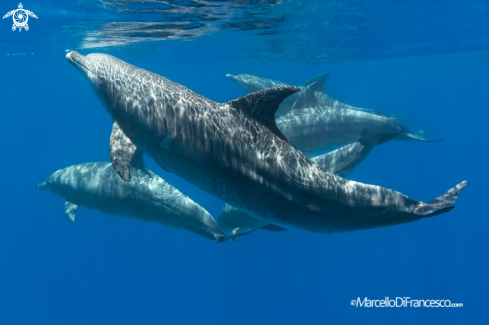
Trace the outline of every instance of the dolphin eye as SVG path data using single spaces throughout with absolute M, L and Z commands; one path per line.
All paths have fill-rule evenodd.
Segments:
M 105 82 L 106 79 L 104 77 L 100 76 L 98 76 L 99 83 L 100 82 Z

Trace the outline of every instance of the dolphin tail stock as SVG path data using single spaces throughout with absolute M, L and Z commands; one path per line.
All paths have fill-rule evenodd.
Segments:
M 430 217 L 445 213 L 456 207 L 453 205 L 458 198 L 462 191 L 467 185 L 468 183 L 467 181 L 463 181 L 447 191 L 446 193 L 427 203 L 421 202 L 418 206 L 414 211 L 415 214 L 420 215 L 426 217 Z
M 383 144 L 384 143 L 390 140 L 399 135 L 405 131 L 405 129 L 395 133 L 387 133 L 375 134 L 371 133 L 368 131 L 368 127 L 367 127 L 362 130 L 361 135 L 359 141 L 364 147 L 368 147 L 371 148 L 377 145 Z
M 408 130 L 406 128 L 405 132 L 402 133 L 397 136 L 396 139 L 401 140 L 408 141 L 415 140 L 425 142 L 440 142 L 445 141 L 441 139 L 437 140 L 434 140 L 426 138 L 425 135 L 426 132 L 423 130 L 418 131 L 414 133 L 412 133 Z

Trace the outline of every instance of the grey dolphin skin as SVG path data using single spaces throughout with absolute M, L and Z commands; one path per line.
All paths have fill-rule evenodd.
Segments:
M 311 159 L 313 161 L 326 171 L 340 176 L 345 177 L 368 155 L 375 146 L 386 142 L 398 135 L 398 133 L 392 134 L 371 134 L 366 127 L 362 132 L 361 137 L 359 141 L 342 147 L 329 153 L 318 156 Z M 278 231 L 277 229 L 285 229 L 272 224 L 264 220 L 257 219 L 227 204 L 226 204 L 219 214 L 217 222 L 222 230 L 226 232 L 235 229 L 239 229 L 239 233 L 248 233 L 254 230 L 259 229 Z
M 253 93 L 226 103 L 217 103 L 161 76 L 136 67 L 109 55 L 101 54 L 91 54 L 84 56 L 76 52 L 69 52 L 67 58 L 87 80 L 115 122 L 111 139 L 111 158 L 115 169 L 127 182 L 132 180 L 127 164 L 136 148 L 145 152 L 163 168 L 179 176 L 214 196 L 248 214 L 271 222 L 323 233 L 351 231 L 400 224 L 448 212 L 467 183 L 462 182 L 435 200 L 425 203 L 414 200 L 398 192 L 377 186 L 350 181 L 325 171 L 293 146 L 278 129 L 275 122 L 275 114 L 281 101 L 288 96 L 300 90 L 296 87 L 284 86 Z
M 322 74 L 313 78 L 300 87 L 302 91 L 294 95 L 293 101 L 287 98 L 287 105 L 281 108 L 283 115 L 277 119 L 276 124 L 280 131 L 300 150 L 307 154 L 337 146 L 345 145 L 357 141 L 362 130 L 367 126 L 372 133 L 399 133 L 395 140 L 415 140 L 427 142 L 436 142 L 440 140 L 427 140 L 422 132 L 410 133 L 408 129 L 398 121 L 396 116 L 386 114 L 373 110 L 354 107 L 335 100 L 325 94 L 323 90 L 324 83 L 329 74 Z M 258 90 L 262 87 L 267 87 L 271 84 L 278 84 L 287 85 L 278 81 L 245 74 L 235 76 L 227 74 L 228 78 L 238 83 L 248 90 L 250 84 L 254 86 L 251 88 Z
M 156 222 L 170 227 L 187 230 L 214 241 L 221 242 L 233 236 L 227 236 L 222 232 L 213 218 L 206 210 L 146 168 L 129 167 L 133 178 L 130 183 L 123 181 L 114 170 L 111 163 L 98 162 L 77 165 L 56 171 L 43 183 L 38 185 L 41 189 L 50 191 L 66 199 L 65 212 L 70 220 L 75 221 L 76 214 L 78 206 L 82 206 L 118 216 L 133 217 L 147 221 Z
M 401 132 L 389 134 L 373 134 L 369 132 L 368 128 L 365 128 L 361 133 L 359 141 L 344 146 L 331 152 L 311 158 L 311 160 L 327 171 L 342 177 L 346 177 L 359 163 L 363 161 L 372 150 L 376 146 L 386 142 L 397 136 Z

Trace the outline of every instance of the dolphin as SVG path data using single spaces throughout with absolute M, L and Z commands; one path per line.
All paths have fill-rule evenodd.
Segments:
M 386 142 L 398 135 L 398 133 L 392 134 L 371 134 L 366 127 L 362 133 L 359 141 L 344 146 L 331 152 L 310 159 L 325 170 L 329 172 L 340 176 L 345 177 L 370 153 L 375 146 Z M 226 204 L 219 214 L 217 221 L 221 229 L 229 232 L 234 229 L 238 229 L 239 233 L 247 234 L 257 229 L 261 229 L 273 231 L 278 231 L 287 230 L 264 220 L 255 218 L 227 204 Z
M 226 103 L 217 103 L 161 76 L 131 65 L 112 56 L 103 54 L 91 54 L 84 56 L 76 52 L 69 52 L 66 57 L 86 79 L 114 121 L 110 145 L 111 161 L 117 173 L 127 182 L 131 181 L 130 161 L 138 149 L 144 151 L 163 168 L 179 176 L 212 195 L 252 216 L 272 222 L 322 233 L 343 232 L 400 224 L 410 222 L 450 211 L 467 182 L 462 182 L 441 196 L 427 203 L 412 199 L 399 192 L 373 185 L 364 184 L 342 178 L 324 170 L 294 147 L 278 128 L 275 122 L 275 114 L 282 100 L 301 89 L 290 86 L 277 87 L 253 93 Z
M 324 83 L 329 74 L 321 74 L 311 79 L 300 87 L 302 91 L 295 94 L 293 100 L 287 99 L 285 106 L 281 106 L 283 115 L 277 119 L 276 124 L 280 131 L 300 150 L 308 154 L 344 145 L 357 141 L 362 130 L 367 126 L 372 133 L 399 133 L 395 140 L 415 140 L 427 142 L 437 142 L 441 140 L 429 140 L 424 137 L 424 131 L 412 133 L 398 121 L 398 116 L 386 114 L 375 110 L 359 108 L 345 104 L 333 99 L 324 93 L 323 89 Z M 273 84 L 287 85 L 278 81 L 245 74 L 235 76 L 227 74 L 227 77 L 243 86 L 246 90 L 251 89 L 258 90 L 262 87 L 267 87 Z
M 56 171 L 44 182 L 38 185 L 39 188 L 61 196 L 66 200 L 65 207 L 65 214 L 71 221 L 75 221 L 78 206 L 82 206 L 118 216 L 138 218 L 147 221 L 156 222 L 171 227 L 190 231 L 216 242 L 221 242 L 230 238 L 237 239 L 235 235 L 225 235 L 221 230 L 211 215 L 202 207 L 145 167 L 139 167 L 131 166 L 132 181 L 129 183 L 122 180 L 114 170 L 111 163 L 98 162 L 75 165 Z M 230 229 L 230 233 L 235 234 L 239 229 Z

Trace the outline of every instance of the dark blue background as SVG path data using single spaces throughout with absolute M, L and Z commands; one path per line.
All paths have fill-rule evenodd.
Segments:
M 365 231 L 328 235 L 292 229 L 284 233 L 256 232 L 236 242 L 214 243 L 193 234 L 130 218 L 124 219 L 81 208 L 74 224 L 65 217 L 63 199 L 37 189 L 37 184 L 57 169 L 84 162 L 107 161 L 112 121 L 84 80 L 66 60 L 62 52 L 52 56 L 32 55 L 21 57 L 4 56 L 0 58 L 1 91 L 0 146 L 1 150 L 0 287 L 0 324 L 344 324 L 348 323 L 401 324 L 484 324 L 487 320 L 488 259 L 487 174 L 487 130 L 489 103 L 489 52 L 483 52 L 352 62 L 328 66 L 311 66 L 243 61 L 200 60 L 190 57 L 170 61 L 144 58 L 126 51 L 116 55 L 129 62 L 162 75 L 216 101 L 224 102 L 245 95 L 244 90 L 224 77 L 226 73 L 252 73 L 299 85 L 317 73 L 330 72 L 324 91 L 347 104 L 411 116 L 402 121 L 413 130 L 426 129 L 428 137 L 445 139 L 443 143 L 428 143 L 392 141 L 376 148 L 366 160 L 350 175 L 351 179 L 392 188 L 420 200 L 431 200 L 466 178 L 469 184 L 450 213 L 408 224 Z M 447 299 L 465 304 L 463 308 L 358 308 L 350 306 L 350 300 L 358 298 L 382 299 L 387 296 L 391 298 L 408 296 L 412 299 Z M 164 171 L 146 157 L 149 167 L 216 216 L 224 204 L 175 176 Z

